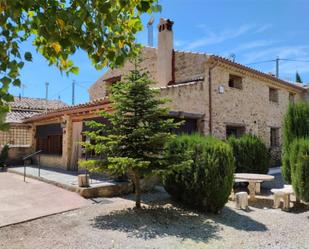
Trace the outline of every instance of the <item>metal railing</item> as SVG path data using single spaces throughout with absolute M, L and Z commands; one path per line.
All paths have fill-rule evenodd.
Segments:
M 24 183 L 26 179 L 26 166 L 27 166 L 25 162 L 25 160 L 26 160 L 33 157 L 34 156 L 38 155 L 37 165 L 38 167 L 38 175 L 40 178 L 40 168 L 41 170 L 40 161 L 40 153 L 44 152 L 42 151 L 44 150 L 39 150 L 26 156 L 21 159 L 24 161 Z

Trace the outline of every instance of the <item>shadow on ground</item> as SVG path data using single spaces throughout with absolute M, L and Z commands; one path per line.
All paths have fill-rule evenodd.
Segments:
M 127 209 L 113 212 L 109 214 L 96 217 L 93 221 L 93 226 L 98 229 L 111 230 L 115 230 L 127 233 L 127 237 L 134 237 L 146 240 L 154 238 L 160 238 L 170 236 L 174 236 L 183 239 L 191 239 L 195 241 L 199 241 L 206 242 L 211 239 L 220 239 L 219 231 L 224 229 L 222 225 L 232 227 L 238 230 L 253 231 L 265 231 L 267 230 L 266 226 L 252 219 L 246 215 L 242 215 L 227 207 L 224 208 L 223 212 L 219 215 L 206 215 L 202 213 L 187 210 L 169 205 L 163 206 L 155 206 L 144 208 L 140 210 L 132 209 Z

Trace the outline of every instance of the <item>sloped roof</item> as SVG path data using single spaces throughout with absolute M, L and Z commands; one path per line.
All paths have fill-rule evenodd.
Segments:
M 69 106 L 63 102 L 59 100 L 50 100 L 46 101 L 45 99 L 39 98 L 20 97 L 14 96 L 14 101 L 8 103 L 11 108 L 11 112 L 7 113 L 5 121 L 8 123 L 22 123 L 24 118 L 29 118 L 33 116 L 41 113 L 47 109 L 47 111 L 55 110 Z
M 90 110 L 94 110 L 104 108 L 102 107 L 108 108 L 109 101 L 108 98 L 101 98 L 103 99 L 98 99 L 80 104 L 75 105 L 67 106 L 57 109 L 48 111 L 47 113 L 37 113 L 37 114 L 30 117 L 25 118 L 24 123 L 26 123 L 39 120 L 51 118 L 64 115 L 66 114 L 70 114 L 77 113 Z
M 23 121 L 23 119 L 31 117 L 39 113 L 40 112 L 34 111 L 22 111 L 14 110 L 10 112 L 6 115 L 6 123 L 22 123 Z
M 34 110 L 41 111 L 46 110 L 46 106 L 47 106 L 47 110 L 53 110 L 65 107 L 67 104 L 60 100 L 50 100 L 46 101 L 46 99 L 40 98 L 36 98 L 22 97 L 14 96 L 14 101 L 9 103 L 9 106 L 10 104 L 12 110 Z

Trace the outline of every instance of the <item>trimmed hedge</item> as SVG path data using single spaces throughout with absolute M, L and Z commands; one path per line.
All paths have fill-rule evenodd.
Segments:
M 270 163 L 270 155 L 268 150 L 266 146 L 261 139 L 256 136 L 247 134 L 237 138 L 233 136 L 228 139 L 228 143 L 231 145 L 235 159 L 236 170 L 235 168 L 236 173 L 253 173 L 266 174 L 268 171 Z
M 166 147 L 166 156 L 167 168 L 163 175 L 163 183 L 166 190 L 173 198 L 189 206 L 216 213 L 223 208 L 228 199 L 232 189 L 234 168 L 234 160 L 231 147 L 226 143 L 215 138 L 202 136 L 197 134 L 191 135 L 180 135 L 168 143 Z
M 5 165 L 8 158 L 9 149 L 9 145 L 7 144 L 5 145 L 4 145 L 1 151 L 0 156 L 0 167 L 2 168 L 6 166 L 7 165 Z
M 309 139 L 295 139 L 290 148 L 290 158 L 289 160 L 291 168 L 291 179 L 294 191 L 297 197 L 306 202 L 309 202 Z
M 289 105 L 288 110 L 285 116 L 283 126 L 283 136 L 282 159 L 282 173 L 285 179 L 289 183 L 291 183 L 291 176 L 290 153 L 290 147 L 294 140 L 298 138 L 305 138 L 309 137 L 309 103 L 296 103 Z

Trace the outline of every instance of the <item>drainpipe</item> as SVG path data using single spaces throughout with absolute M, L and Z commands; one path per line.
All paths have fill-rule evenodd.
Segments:
M 209 67 L 208 74 L 208 83 L 209 89 L 208 87 L 209 93 L 209 135 L 212 135 L 213 133 L 212 115 L 212 70 L 216 67 L 218 63 L 216 63 Z

